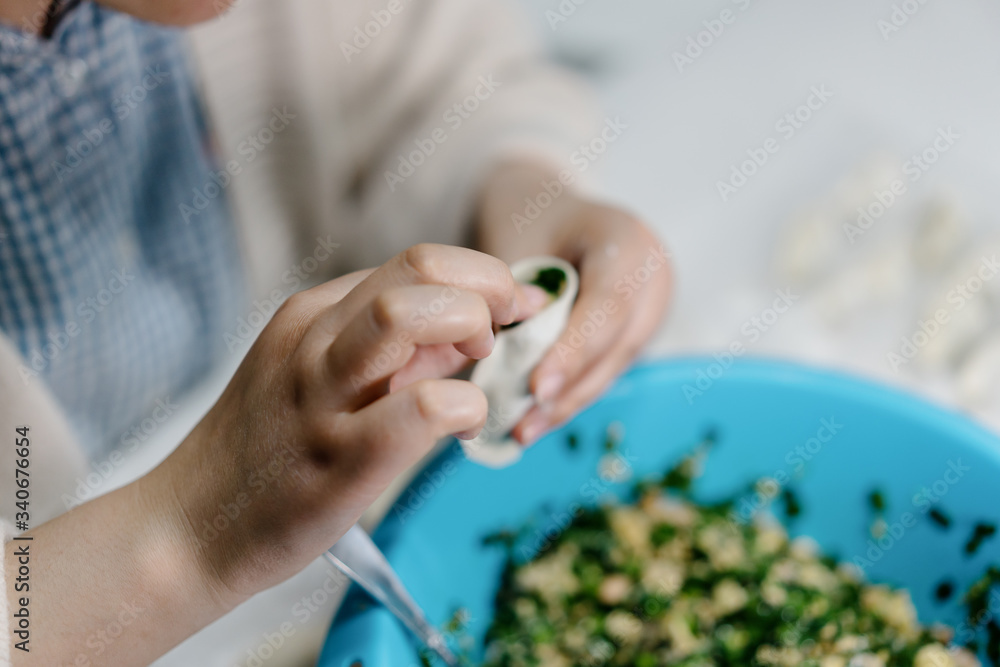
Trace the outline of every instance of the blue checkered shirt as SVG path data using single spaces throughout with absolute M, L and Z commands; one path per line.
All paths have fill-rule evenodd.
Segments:
M 145 435 L 157 401 L 176 395 L 203 375 L 221 348 L 223 332 L 236 320 L 242 301 L 243 274 L 236 239 L 222 193 L 213 200 L 187 224 L 179 208 L 212 181 L 213 164 L 204 120 L 187 62 L 183 35 L 177 30 L 146 24 L 86 1 L 63 18 L 51 40 L 36 38 L 12 26 L 0 26 L 0 330 L 17 345 L 25 360 L 20 372 L 25 382 L 47 382 L 93 457 L 117 448 L 136 427 Z

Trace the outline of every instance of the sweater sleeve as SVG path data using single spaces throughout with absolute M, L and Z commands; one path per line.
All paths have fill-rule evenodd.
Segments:
M 524 158 L 569 170 L 578 186 L 588 174 L 570 164 L 572 154 L 596 135 L 601 123 L 599 109 L 586 86 L 571 73 L 549 61 L 532 26 L 513 0 L 404 0 L 398 3 L 362 2 L 366 10 L 356 21 L 334 27 L 340 67 L 345 69 L 350 90 L 339 122 L 345 123 L 357 169 L 355 188 L 363 229 L 392 254 L 421 241 L 456 243 L 468 241 L 470 214 L 487 171 L 506 158 Z M 379 13 L 382 7 L 399 7 L 398 14 Z
M 254 293 L 263 298 L 277 288 L 284 296 L 300 286 L 292 275 L 308 255 L 333 256 L 307 271 L 308 282 L 317 282 L 351 270 L 377 265 L 418 242 L 468 244 L 472 210 L 485 174 L 504 158 L 521 158 L 569 168 L 576 185 L 585 186 L 586 166 L 573 155 L 599 135 L 603 118 L 587 86 L 570 72 L 551 63 L 517 0 L 241 0 L 227 16 L 192 30 L 192 46 L 219 160 L 233 176 L 219 177 L 234 208 Z

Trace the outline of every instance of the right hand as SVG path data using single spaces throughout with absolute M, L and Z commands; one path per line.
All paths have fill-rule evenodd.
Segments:
M 378 269 L 349 275 L 290 297 L 261 334 L 216 405 L 177 450 L 151 476 L 176 510 L 167 513 L 214 593 L 229 606 L 298 572 L 338 540 L 395 477 L 426 455 L 440 438 L 453 434 L 469 439 L 479 432 L 488 417 L 484 393 L 469 382 L 445 379 L 470 360 L 489 356 L 494 343 L 493 327 L 527 318 L 545 304 L 545 294 L 538 288 L 516 284 L 506 263 L 479 252 L 446 246 L 420 245 L 403 252 Z

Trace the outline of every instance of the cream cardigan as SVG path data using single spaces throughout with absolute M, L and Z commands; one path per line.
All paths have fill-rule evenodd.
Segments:
M 547 61 L 531 29 L 512 0 L 241 0 L 222 18 L 191 30 L 191 49 L 222 165 L 231 177 L 225 191 L 233 206 L 254 301 L 284 298 L 303 283 L 320 281 L 350 270 L 375 265 L 411 245 L 424 241 L 460 244 L 468 241 L 468 219 L 478 185 L 490 166 L 507 157 L 524 157 L 561 165 L 599 129 L 596 108 L 582 84 Z M 32 426 L 32 525 L 37 525 L 64 512 L 63 494 L 71 494 L 89 466 L 57 404 L 41 383 L 23 384 L 17 369 L 23 361 L 8 340 L 0 333 L 0 434 L 12 434 L 16 425 Z M 4 498 L 13 497 L 13 456 L 0 456 L 0 489 Z M 12 502 L 0 503 L 4 542 L 12 538 Z M 7 623 L 0 623 L 0 664 L 9 663 L 10 638 Z M 8 619 L 7 598 L 0 594 L 0 613 Z M 238 322 L 232 328 L 238 344 L 244 343 Z

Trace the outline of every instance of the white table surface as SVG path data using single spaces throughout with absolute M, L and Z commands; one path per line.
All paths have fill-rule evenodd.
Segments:
M 650 356 L 707 353 L 744 340 L 740 325 L 764 310 L 788 281 L 775 269 L 776 245 L 795 214 L 829 193 L 840 179 L 878 150 L 901 158 L 926 147 L 939 127 L 952 126 L 962 138 L 842 260 L 842 271 L 900 246 L 929 197 L 944 188 L 954 193 L 974 231 L 999 233 L 1000 129 L 1000 4 L 986 0 L 928 0 L 906 26 L 884 41 L 876 22 L 892 13 L 890 0 L 842 0 L 838 2 L 752 0 L 744 11 L 733 1 L 585 0 L 568 20 L 551 30 L 545 12 L 559 8 L 560 0 L 523 0 L 557 55 L 571 61 L 597 64 L 595 82 L 611 116 L 619 116 L 630 128 L 598 163 L 609 196 L 632 207 L 660 231 L 674 251 L 678 281 L 673 313 L 650 347 Z M 959 405 L 953 379 L 948 373 L 892 372 L 884 358 L 903 335 L 913 332 L 929 279 L 917 275 L 887 301 L 859 311 L 838 327 L 829 324 L 822 298 L 809 292 L 749 349 L 752 354 L 781 357 L 852 372 L 907 388 L 948 405 Z M 160 666 L 245 666 L 246 650 L 261 645 L 266 634 L 292 618 L 296 629 L 292 650 L 263 665 L 306 665 L 334 609 L 330 600 L 303 624 L 292 613 L 296 603 L 322 586 L 329 569 L 319 562 L 286 584 L 268 591 L 155 663 Z M 804 102 L 812 86 L 825 86 L 835 95 L 725 204 L 715 185 L 745 153 L 776 133 L 775 121 Z M 122 482 L 163 459 L 218 395 L 232 369 L 226 369 L 182 401 L 182 413 L 162 428 L 153 444 L 118 473 Z M 671 54 L 727 7 L 737 17 L 692 66 L 679 73 Z M 1000 429 L 1000 412 L 987 406 L 975 417 Z

